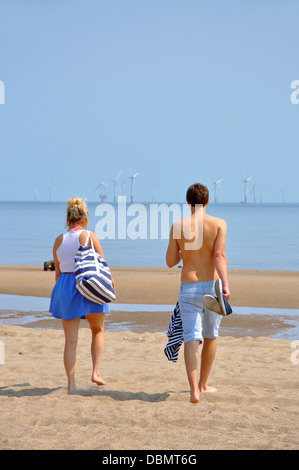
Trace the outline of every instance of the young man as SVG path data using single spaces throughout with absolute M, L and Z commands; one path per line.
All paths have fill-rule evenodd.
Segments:
M 166 258 L 167 266 L 172 267 L 183 261 L 179 299 L 179 305 L 183 328 L 184 344 L 184 355 L 187 374 L 190 387 L 190 403 L 197 403 L 201 392 L 214 392 L 218 390 L 206 384 L 215 358 L 218 333 L 222 317 L 216 313 L 206 309 L 203 304 L 203 294 L 210 294 L 215 295 L 214 285 L 217 278 L 221 278 L 224 297 L 229 300 L 230 296 L 227 271 L 226 244 L 227 223 L 223 220 L 206 214 L 206 207 L 209 201 L 209 190 L 203 185 L 198 183 L 189 187 L 185 198 L 191 209 L 191 215 L 172 225 Z M 198 345 L 203 342 L 201 361 L 200 377 L 198 382 Z

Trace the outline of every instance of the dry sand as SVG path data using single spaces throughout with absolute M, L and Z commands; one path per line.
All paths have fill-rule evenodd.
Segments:
M 209 383 L 219 388 L 217 393 L 201 395 L 199 405 L 189 404 L 189 394 L 182 349 L 177 363 L 169 362 L 163 352 L 166 342 L 165 334 L 158 332 L 106 332 L 101 374 L 107 381 L 106 387 L 99 388 L 91 382 L 90 331 L 82 321 L 79 337 L 77 364 L 77 391 L 72 395 L 67 394 L 65 373 L 62 359 L 64 340 L 63 332 L 58 329 L 38 329 L 0 325 L 0 337 L 5 349 L 5 363 L 0 365 L 0 390 L 1 410 L 0 449 L 50 449 L 151 450 L 251 449 L 297 449 L 299 442 L 299 344 L 292 341 L 243 335 L 239 337 L 223 336 L 219 337 L 217 354 Z M 230 272 L 232 304 L 257 306 L 298 308 L 298 287 L 299 273 Z M 114 268 L 113 273 L 117 286 L 119 303 L 157 303 L 172 304 L 176 302 L 179 283 L 179 270 L 141 270 Z M 0 267 L 0 293 L 6 293 L 47 297 L 51 292 L 54 274 L 35 267 Z M 138 286 L 132 292 L 132 281 Z M 244 322 L 244 332 L 248 331 Z
M 299 442 L 298 422 L 299 418 L 298 405 L 299 393 L 298 364 L 292 363 L 293 350 L 290 341 L 248 337 L 238 338 L 220 337 L 216 359 L 209 384 L 217 386 L 219 392 L 201 395 L 199 405 L 189 404 L 189 395 L 182 350 L 177 363 L 168 362 L 164 354 L 165 338 L 162 333 L 147 333 L 141 334 L 130 332 L 106 333 L 101 373 L 108 383 L 100 389 L 89 381 L 91 373 L 91 364 L 89 352 L 90 333 L 87 328 L 80 328 L 77 368 L 77 392 L 71 396 L 67 394 L 62 355 L 64 341 L 62 330 L 38 330 L 13 326 L 1 326 L 0 339 L 5 343 L 5 364 L 0 366 L 1 374 L 0 394 L 1 398 L 1 416 L 0 449 L 62 449 L 137 450 L 262 449 L 297 449 Z

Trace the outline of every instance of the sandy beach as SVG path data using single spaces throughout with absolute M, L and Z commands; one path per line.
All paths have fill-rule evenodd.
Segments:
M 290 308 L 295 309 L 299 308 L 299 272 L 261 271 L 231 270 L 229 274 L 231 297 L 231 305 L 258 307 Z M 179 290 L 181 270 L 177 268 L 172 269 L 164 268 L 124 268 L 112 267 L 111 271 L 116 284 L 117 302 L 131 304 L 153 304 L 170 305 L 176 303 Z M 0 266 L 0 293 L 45 297 L 50 297 L 55 281 L 53 271 L 44 271 L 42 266 Z
M 90 334 L 85 321 L 80 328 L 77 364 L 77 391 L 71 395 L 67 393 L 63 359 L 64 336 L 61 329 L 36 328 L 0 325 L 0 340 L 4 346 L 5 360 L 0 365 L 1 377 L 0 386 L 1 412 L 0 449 L 87 449 L 110 450 L 190 450 L 213 449 L 297 449 L 299 442 L 299 414 L 298 410 L 299 392 L 299 345 L 293 341 L 268 338 L 266 333 L 272 328 L 280 328 L 271 323 L 271 318 L 252 318 L 248 316 L 238 319 L 238 334 L 229 334 L 229 330 L 219 338 L 217 355 L 209 382 L 219 390 L 212 394 L 202 394 L 198 405 L 190 405 L 182 346 L 177 363 L 168 362 L 163 350 L 166 344 L 166 335 L 160 332 L 106 331 L 101 373 L 107 384 L 100 388 L 91 383 Z M 229 276 L 232 295 L 231 305 L 299 309 L 299 272 L 230 271 Z M 181 270 L 111 268 L 117 287 L 117 302 L 122 303 L 173 305 L 177 299 Z M 0 293 L 45 297 L 50 296 L 54 283 L 54 272 L 44 272 L 41 267 L 13 266 L 1 266 L 0 271 Z M 114 320 L 123 321 L 122 313 L 115 313 Z M 229 321 L 235 321 L 233 315 L 222 322 Z M 164 313 L 163 325 L 169 321 Z M 254 329 L 256 334 L 247 333 Z

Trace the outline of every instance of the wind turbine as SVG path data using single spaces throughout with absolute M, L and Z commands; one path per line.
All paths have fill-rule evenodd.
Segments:
M 154 191 L 156 187 L 156 185 L 154 185 L 151 187 L 152 191 L 152 201 L 153 203 L 155 199 L 154 195 Z
M 117 182 L 121 173 L 121 170 L 120 170 L 116 177 L 114 177 L 116 178 L 111 180 L 114 184 L 114 202 L 116 202 L 116 194 Z
M 107 185 L 106 183 L 102 182 L 95 188 L 96 191 L 99 187 L 101 188 L 101 192 L 100 196 L 101 202 L 104 202 L 105 201 L 107 197 L 105 193 L 104 195 L 104 189 Z
M 243 172 L 243 179 L 244 177 L 243 182 L 245 183 L 244 190 L 244 203 L 247 203 L 247 185 L 249 181 L 253 178 L 253 176 L 247 177 L 246 177 Z
M 131 176 L 129 177 L 131 180 L 131 202 L 133 202 L 133 195 L 134 179 L 140 174 L 138 173 L 133 174 L 132 170 L 130 170 L 131 172 Z
M 218 180 L 217 181 L 213 180 L 214 186 L 214 203 L 218 203 L 219 202 L 218 195 L 218 184 L 219 186 L 220 182 L 222 182 L 224 178 L 222 178 Z
M 48 181 L 48 185 L 47 189 L 49 192 L 49 202 L 53 201 L 52 200 L 52 187 L 50 183 Z
M 126 181 L 126 179 L 122 181 L 122 186 L 121 184 L 122 189 L 121 190 L 123 196 L 124 194 L 124 185 Z
M 38 199 L 38 190 L 36 186 L 34 188 L 34 201 L 37 201 Z
M 256 187 L 257 183 L 254 183 L 253 188 L 252 186 L 253 198 L 253 202 L 256 203 Z
M 262 205 L 263 201 L 263 187 L 261 187 L 260 190 L 260 202 Z

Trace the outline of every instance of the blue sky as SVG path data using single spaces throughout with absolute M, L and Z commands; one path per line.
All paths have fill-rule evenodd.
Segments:
M 244 185 L 242 173 L 253 177 L 249 184 L 248 199 L 252 199 L 252 187 L 256 182 L 256 198 L 265 202 L 281 202 L 284 187 L 285 202 L 299 202 L 299 171 L 298 144 L 299 106 L 291 103 L 291 82 L 299 79 L 298 55 L 299 51 L 299 2 L 288 0 L 221 0 L 217 1 L 185 0 L 0 0 L 0 80 L 5 84 L 5 104 L 0 104 L 0 147 L 1 169 L 0 200 L 33 200 L 36 186 L 39 200 L 48 200 L 47 186 L 51 184 L 53 201 L 63 201 L 76 194 L 83 195 L 90 201 L 99 201 L 99 191 L 94 189 L 102 181 L 106 182 L 108 199 L 113 199 L 113 185 L 111 181 L 121 169 L 120 181 L 128 198 L 130 194 L 129 171 L 140 172 L 135 181 L 135 201 L 151 201 L 153 185 L 155 201 L 184 201 L 187 186 L 199 181 L 213 188 L 213 180 L 223 178 L 219 191 L 219 202 L 240 202 L 243 198 Z

